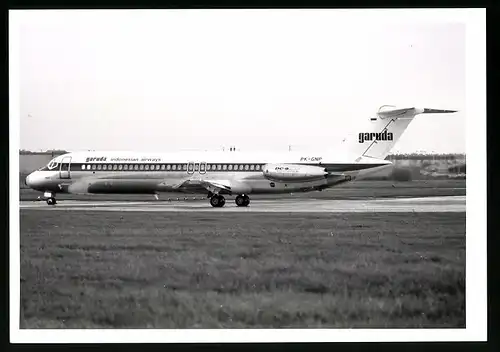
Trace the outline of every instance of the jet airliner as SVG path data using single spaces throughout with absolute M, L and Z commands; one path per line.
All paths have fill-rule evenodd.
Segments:
M 422 108 L 398 108 L 384 104 L 370 120 L 368 127 L 358 131 L 357 135 L 344 139 L 340 148 L 336 150 L 324 150 L 314 153 L 287 152 L 283 153 L 201 152 L 161 153 L 113 152 L 76 152 L 64 154 L 54 158 L 45 166 L 31 173 L 26 179 L 26 183 L 30 188 L 44 192 L 43 198 L 50 205 L 56 205 L 56 193 L 86 194 L 111 193 L 131 194 L 136 193 L 157 195 L 162 192 L 206 193 L 212 207 L 223 207 L 225 203 L 224 195 L 236 195 L 235 202 L 237 206 L 249 206 L 251 194 L 304 192 L 323 190 L 364 176 L 390 166 L 392 162 L 383 160 L 417 114 L 453 113 L 457 111 Z

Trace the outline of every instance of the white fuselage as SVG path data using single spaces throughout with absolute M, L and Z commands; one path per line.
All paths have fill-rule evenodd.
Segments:
M 70 153 L 56 157 L 45 167 L 29 175 L 26 180 L 27 186 L 44 192 L 48 204 L 55 204 L 54 193 L 144 193 L 173 192 L 208 193 L 211 205 L 215 207 L 223 206 L 225 202 L 223 194 L 237 194 L 235 201 L 238 206 L 247 206 L 250 200 L 247 194 L 266 193 L 287 193 L 291 192 L 321 190 L 385 168 L 392 163 L 384 159 L 417 114 L 455 113 L 455 110 L 448 110 L 421 108 L 399 108 L 383 105 L 369 121 L 369 125 L 358 129 L 354 135 L 343 140 L 338 151 L 326 150 L 316 153 L 306 152 L 268 153 L 212 152 L 150 153 L 120 152 L 86 152 Z
M 76 152 L 62 155 L 55 158 L 46 166 L 30 174 L 26 180 L 27 185 L 34 189 L 46 192 L 61 193 L 140 193 L 149 194 L 161 192 L 178 192 L 203 193 L 214 190 L 218 193 L 225 194 L 289 193 L 287 192 L 320 190 L 362 176 L 390 165 L 390 161 L 368 157 L 344 154 L 337 157 L 327 156 L 322 153 L 302 153 L 292 152 L 275 154 L 269 153 L 213 152 L 147 153 L 125 152 Z M 222 184 L 226 187 L 216 187 Z

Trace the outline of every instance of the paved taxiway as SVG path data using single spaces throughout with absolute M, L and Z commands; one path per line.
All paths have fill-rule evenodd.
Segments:
M 282 199 L 270 200 L 252 200 L 249 207 L 237 207 L 232 200 L 227 200 L 224 208 L 214 208 L 209 205 L 208 200 L 170 201 L 123 202 L 107 201 L 96 202 L 68 200 L 58 201 L 57 205 L 51 207 L 42 201 L 20 201 L 20 209 L 59 211 L 117 211 L 121 212 L 132 211 L 145 211 L 172 212 L 195 211 L 212 212 L 216 211 L 229 212 L 329 212 L 333 213 L 346 212 L 466 212 L 466 200 L 465 196 L 448 196 L 444 197 L 402 198 L 367 199 L 361 200 L 318 200 L 302 199 L 286 200 Z

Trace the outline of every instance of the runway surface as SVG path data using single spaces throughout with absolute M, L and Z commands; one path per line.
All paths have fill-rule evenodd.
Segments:
M 20 209 L 59 211 L 113 211 L 124 212 L 128 211 L 159 212 L 184 212 L 191 211 L 214 212 L 329 212 L 333 213 L 350 212 L 466 212 L 466 196 L 447 196 L 445 197 L 401 198 L 367 199 L 363 200 L 324 200 L 302 199 L 252 200 L 249 207 L 237 207 L 233 201 L 227 200 L 224 208 L 213 208 L 207 200 L 154 201 L 130 202 L 102 201 L 97 202 L 68 200 L 60 200 L 55 206 L 49 206 L 43 201 L 20 201 Z

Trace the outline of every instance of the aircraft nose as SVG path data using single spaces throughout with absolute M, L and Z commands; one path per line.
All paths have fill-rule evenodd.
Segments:
M 40 181 L 39 174 L 38 176 L 36 171 L 27 176 L 25 180 L 26 185 L 31 188 L 34 189 L 39 185 L 41 180 Z
M 29 174 L 25 179 L 25 184 L 29 187 L 31 187 L 32 182 L 31 179 L 31 174 Z

